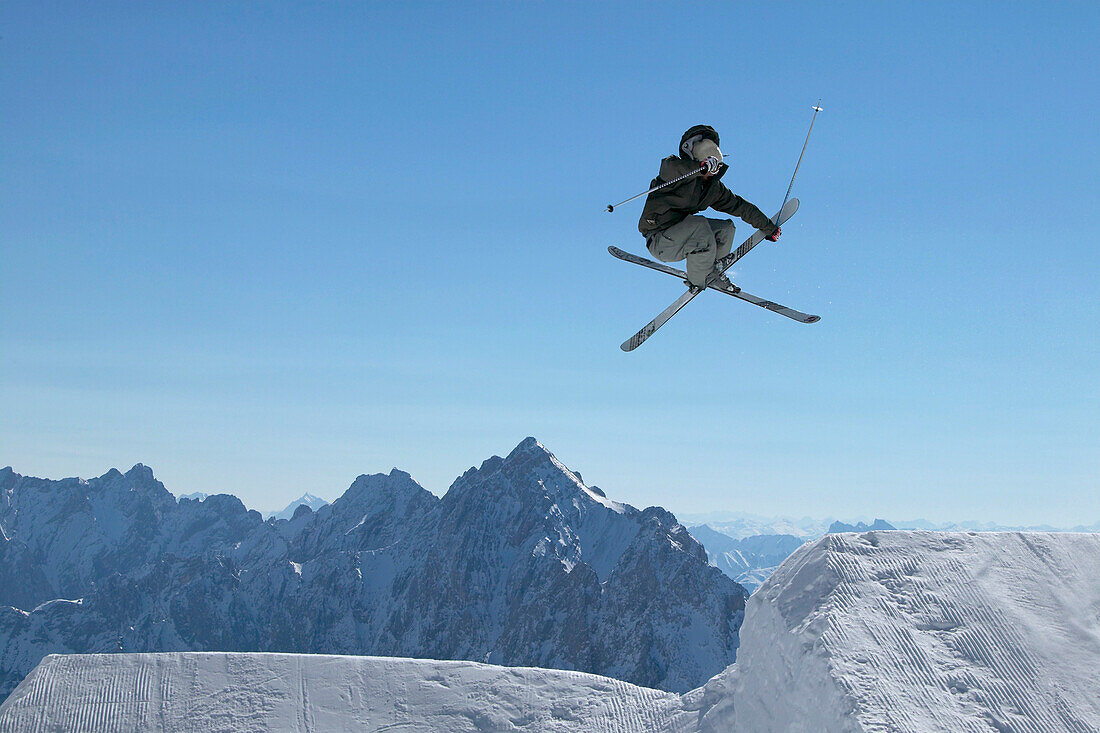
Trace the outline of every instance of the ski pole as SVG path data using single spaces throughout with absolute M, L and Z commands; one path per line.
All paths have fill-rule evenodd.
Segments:
M 609 204 L 606 209 L 607 212 L 613 212 L 614 208 L 617 207 L 653 192 L 681 181 L 702 172 L 706 167 L 706 163 L 702 163 L 699 168 L 672 180 L 654 187 L 616 204 Z
M 788 188 L 780 210 L 781 211 L 788 201 L 793 185 L 796 176 L 810 136 L 814 122 L 818 113 L 824 109 L 820 107 L 821 100 L 819 99 L 817 105 L 813 105 L 814 113 L 803 147 L 797 162 L 795 170 Z

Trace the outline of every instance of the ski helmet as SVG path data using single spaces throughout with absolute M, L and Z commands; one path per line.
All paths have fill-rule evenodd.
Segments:
M 680 142 L 680 157 L 687 159 L 693 159 L 692 149 L 699 140 L 705 139 L 713 141 L 715 146 L 720 145 L 720 140 L 717 132 L 712 126 L 699 124 L 689 128 L 683 135 Z

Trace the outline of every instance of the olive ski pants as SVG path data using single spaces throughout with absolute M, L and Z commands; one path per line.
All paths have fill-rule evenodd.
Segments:
M 710 219 L 697 215 L 692 215 L 664 230 L 652 233 L 647 238 L 647 250 L 662 263 L 687 259 L 686 269 L 689 281 L 696 286 L 704 285 L 717 260 L 729 254 L 732 248 L 735 226 L 731 220 Z

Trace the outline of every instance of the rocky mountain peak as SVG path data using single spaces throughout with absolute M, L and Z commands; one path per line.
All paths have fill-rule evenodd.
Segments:
M 556 459 L 554 455 L 533 437 L 527 437 L 522 441 L 501 461 L 500 468 L 511 473 L 528 472 L 548 472 L 568 474 L 571 479 L 576 480 L 575 475 Z
M 307 492 L 303 495 L 287 504 L 282 510 L 269 512 L 265 514 L 265 518 L 279 520 L 292 520 L 298 513 L 299 508 L 306 505 L 311 511 L 316 511 L 328 505 L 328 501 L 322 498 Z
M 504 458 L 494 456 L 484 461 L 479 469 L 470 469 L 458 479 L 452 489 L 459 498 L 473 491 L 480 493 L 488 492 L 499 498 L 511 498 L 525 505 L 562 504 L 567 505 L 578 503 L 582 505 L 599 504 L 615 511 L 623 511 L 626 506 L 607 500 L 602 491 L 589 489 L 577 473 L 568 468 L 534 437 L 526 437 Z
M 215 514 L 228 517 L 235 517 L 246 514 L 249 511 L 238 497 L 228 494 L 215 494 L 209 496 L 201 502 L 201 506 L 195 510 L 196 513 Z
M 409 473 L 394 468 L 387 474 L 360 475 L 343 494 L 331 504 L 320 508 L 296 541 L 295 552 L 297 556 L 304 557 L 331 551 L 375 548 L 392 543 L 426 520 L 439 500 L 415 481 Z
M 350 507 L 361 509 L 390 504 L 396 501 L 402 503 L 427 498 L 423 495 L 433 496 L 417 482 L 407 472 L 394 468 L 387 474 L 365 474 L 358 476 L 345 493 L 333 502 L 334 509 L 346 509 Z
M 151 468 L 141 463 L 137 463 L 125 474 L 125 478 L 134 490 L 162 505 L 175 504 L 175 498 L 155 476 Z
M 126 478 L 135 483 L 146 483 L 154 481 L 154 475 L 151 468 L 141 463 L 137 463 L 125 474 Z
M 534 436 L 528 436 L 521 441 L 512 451 L 507 458 L 512 459 L 520 455 L 528 454 L 532 455 L 553 456 Z

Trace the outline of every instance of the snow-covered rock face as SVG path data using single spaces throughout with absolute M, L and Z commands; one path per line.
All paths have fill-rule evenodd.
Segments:
M 707 564 L 704 549 L 663 509 L 638 510 L 590 489 L 534 439 L 526 439 L 506 458 L 495 457 L 460 477 L 442 500 L 429 493 L 402 471 L 359 477 L 342 497 L 315 512 L 299 507 L 290 520 L 265 520 L 228 494 L 177 502 L 144 465 L 89 480 L 47 481 L 0 472 L 0 700 L 48 652 L 237 650 L 386 655 L 486 661 L 507 665 L 534 665 L 600 673 L 652 687 L 684 692 L 734 661 L 746 591 Z
M 8 471 L 0 480 L 0 493 L 6 497 L 0 504 L 0 525 L 7 540 L 0 539 L 0 574 L 20 572 L 21 581 L 0 583 L 0 606 L 13 606 L 27 610 L 55 598 L 77 598 L 98 579 L 113 572 L 124 573 L 143 565 L 149 558 L 149 551 L 161 551 L 177 538 L 158 534 L 166 515 L 171 515 L 177 506 L 173 498 L 147 467 L 138 464 L 125 475 L 114 469 L 94 480 L 67 479 L 60 481 L 25 478 Z
M 410 615 L 419 610 L 428 625 L 420 630 L 426 640 L 441 638 L 446 643 L 435 656 L 474 659 L 506 665 L 524 664 L 598 672 L 648 686 L 680 691 L 689 689 L 734 660 L 746 593 L 707 564 L 704 550 L 669 513 L 656 507 L 641 511 L 609 500 L 588 488 L 533 439 L 526 440 L 505 459 L 493 458 L 459 478 L 442 500 L 433 533 L 444 540 L 430 546 L 417 577 L 439 578 L 444 584 L 425 593 L 416 588 L 407 595 Z M 489 585 L 495 592 L 471 595 L 469 589 Z

